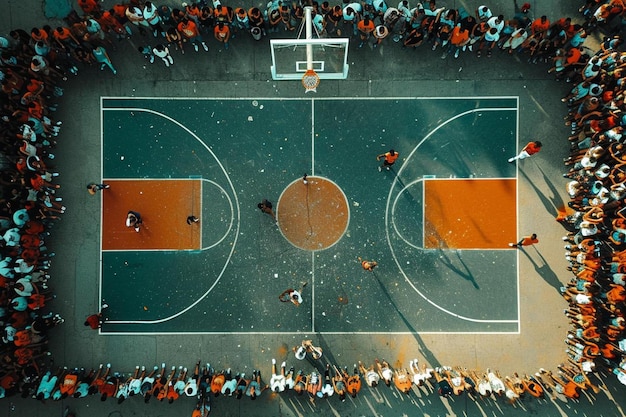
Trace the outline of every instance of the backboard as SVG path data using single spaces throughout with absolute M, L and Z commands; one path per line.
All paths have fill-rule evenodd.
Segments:
M 322 39 L 270 39 L 270 44 L 272 60 L 271 72 L 273 80 L 301 80 L 306 72 L 308 60 L 307 55 L 307 47 L 311 57 L 312 69 L 316 72 L 320 79 L 346 79 L 348 75 L 348 65 L 347 61 L 349 38 L 326 38 Z

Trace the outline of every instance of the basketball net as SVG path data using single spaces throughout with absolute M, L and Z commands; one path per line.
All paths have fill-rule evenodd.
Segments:
M 316 89 L 320 82 L 320 78 L 318 74 L 312 69 L 308 69 L 305 73 L 302 78 L 302 84 L 305 89 L 305 93 L 311 92 L 316 92 Z

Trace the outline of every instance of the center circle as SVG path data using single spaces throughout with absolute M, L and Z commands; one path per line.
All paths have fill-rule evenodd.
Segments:
M 288 185 L 279 198 L 277 209 L 277 217 L 279 228 L 284 237 L 293 245 L 303 250 L 322 250 L 332 246 L 339 241 L 347 229 L 349 221 L 349 207 L 347 199 L 340 187 L 329 179 L 316 176 L 308 176 L 306 182 L 301 178 Z

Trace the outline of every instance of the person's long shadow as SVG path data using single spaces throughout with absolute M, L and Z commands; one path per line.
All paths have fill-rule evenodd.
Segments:
M 313 363 L 310 359 L 309 362 L 323 375 L 327 364 L 334 365 L 338 367 L 342 366 L 334 358 L 330 345 L 326 341 L 324 337 L 321 333 L 316 333 L 319 341 L 319 345 L 322 349 L 322 357 L 318 361 L 313 360 Z M 307 355 L 307 359 L 308 357 L 311 355 Z
M 451 259 L 447 256 L 447 252 L 441 248 L 439 248 L 440 258 L 443 264 L 449 269 L 455 273 L 462 278 L 472 283 L 475 289 L 480 289 L 480 287 L 477 283 L 472 273 L 463 260 L 458 250 L 454 250 L 459 262 L 464 270 L 462 270 L 454 265 Z
M 559 279 L 557 275 L 547 263 L 545 259 L 539 251 L 533 246 L 537 254 L 540 258 L 543 265 L 539 265 L 530 255 L 523 247 L 519 249 L 529 260 L 532 263 L 535 270 L 547 283 L 560 293 L 560 289 L 563 285 Z
M 406 318 L 397 306 L 393 300 L 391 296 L 383 284 L 378 277 L 375 270 L 373 271 L 373 275 L 375 278 L 381 289 L 381 292 L 386 296 L 393 308 L 396 312 L 402 321 L 412 334 L 418 343 L 419 348 L 418 348 L 424 357 L 432 367 L 436 367 L 441 365 L 436 357 L 431 350 L 427 348 L 423 340 L 419 335 L 417 330 L 413 326 Z
M 561 211 L 565 210 L 565 204 L 559 193 L 559 191 L 554 185 L 550 178 L 545 174 L 540 165 L 536 164 L 538 169 L 541 173 L 546 184 L 549 188 L 552 193 L 551 200 L 552 205 L 556 208 L 557 211 Z
M 519 171 L 533 189 L 543 204 L 547 212 L 555 216 L 556 217 L 559 211 L 559 207 L 554 205 L 554 203 L 547 197 L 543 193 L 535 184 L 530 178 L 521 168 Z
M 475 289 L 480 289 L 480 287 L 477 283 L 472 273 L 461 257 L 459 251 L 454 249 L 450 249 L 446 244 L 444 239 L 435 231 L 432 232 L 438 240 L 439 244 L 438 250 L 442 263 L 452 271 L 458 275 L 462 278 L 472 283 Z M 460 263 L 464 269 L 464 271 L 454 265 L 451 259 L 447 256 L 447 252 L 453 250 L 457 257 Z

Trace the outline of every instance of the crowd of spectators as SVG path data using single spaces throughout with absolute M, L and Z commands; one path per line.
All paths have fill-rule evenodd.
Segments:
M 626 384 L 626 322 L 625 317 L 626 285 L 626 204 L 626 177 L 624 145 L 626 120 L 622 72 L 626 66 L 626 54 L 617 49 L 623 41 L 617 36 L 605 37 L 598 52 L 571 64 L 565 64 L 562 72 L 574 86 L 562 100 L 570 109 L 565 119 L 566 125 L 571 126 L 570 155 L 564 161 L 569 170 L 564 176 L 570 180 L 567 184 L 567 191 L 571 199 L 567 208 L 557 218 L 569 232 L 564 238 L 568 268 L 574 275 L 571 281 L 560 290 L 570 305 L 565 311 L 573 326 L 566 339 L 569 358 L 582 363 L 589 372 L 596 366 L 606 367 L 615 374 L 621 383 Z M 572 56 L 571 50 L 564 50 L 560 56 Z
M 48 35 L 34 29 L 31 35 L 21 30 L 12 31 L 10 37 L 0 39 L 0 83 L 2 87 L 2 105 L 0 117 L 2 128 L 0 150 L 3 157 L 0 163 L 0 181 L 2 189 L 0 205 L 0 320 L 2 327 L 0 378 L 0 397 L 9 394 L 21 384 L 35 383 L 42 371 L 39 367 L 39 358 L 48 354 L 47 347 L 49 329 L 64 321 L 59 315 L 52 313 L 47 303 L 54 297 L 48 284 L 51 259 L 54 255 L 46 245 L 50 230 L 65 210 L 58 192 L 60 187 L 56 182 L 58 174 L 53 168 L 54 156 L 53 152 L 62 122 L 53 120 L 57 98 L 63 95 L 63 91 L 58 85 L 64 73 L 51 65 L 42 50 L 44 43 L 38 41 Z
M 210 394 L 255 398 L 268 388 L 279 393 L 287 389 L 315 398 L 356 396 L 363 382 L 374 388 L 381 380 L 407 394 L 413 386 L 447 396 L 468 393 L 472 398 L 500 396 L 515 401 L 524 395 L 577 398 L 582 389 L 598 389 L 586 376 L 600 366 L 610 370 L 626 386 L 625 288 L 626 276 L 626 173 L 624 93 L 626 54 L 619 51 L 622 41 L 618 34 L 626 7 L 622 0 L 588 0 L 581 8 L 580 25 L 567 16 L 550 22 L 547 16 L 532 17 L 531 4 L 515 5 L 514 15 L 508 19 L 483 4 L 471 12 L 437 5 L 434 0 L 412 5 L 403 0 L 395 8 L 382 0 L 346 1 L 342 4 L 313 3 L 313 24 L 319 37 L 350 36 L 361 46 L 369 43 L 373 49 L 389 39 L 403 47 L 441 49 L 443 58 L 463 53 L 492 56 L 494 50 L 525 56 L 529 62 L 543 63 L 556 78 L 573 84 L 572 92 L 563 98 L 570 111 L 564 120 L 572 129 L 567 191 L 572 199 L 557 219 L 568 231 L 565 248 L 574 278 L 560 290 L 570 305 L 565 311 L 573 325 L 565 340 L 570 360 L 554 373 L 541 369 L 534 375 L 501 377 L 496 371 L 476 372 L 460 368 L 419 366 L 416 360 L 394 370 L 386 361 L 355 365 L 352 372 L 314 357 L 319 369 L 307 375 L 273 363 L 271 384 L 263 385 L 260 371 L 254 371 L 251 378 L 197 363 L 190 373 L 183 366 L 166 371 L 165 363 L 149 372 L 138 366 L 131 375 L 112 372 L 109 365 L 92 370 L 42 369 L 40 357 L 46 355 L 47 331 L 64 320 L 47 309 L 46 302 L 53 297 L 48 286 L 50 259 L 54 254 L 44 245 L 51 228 L 64 211 L 52 163 L 61 121 L 55 121 L 56 99 L 64 94 L 60 82 L 79 73 L 81 67 L 94 64 L 117 73 L 106 48 L 132 36 L 139 36 L 146 45 L 138 49 L 152 64 L 156 55 L 167 67 L 175 63 L 170 51 L 208 51 L 211 37 L 226 48 L 236 33 L 247 34 L 257 41 L 272 32 L 297 30 L 304 16 L 302 4 L 271 1 L 265 9 L 223 6 L 220 1 L 183 4 L 179 8 L 138 0 L 116 4 L 107 11 L 98 0 L 76 0 L 81 13 L 72 12 L 61 26 L 11 30 L 9 37 L 0 37 L 0 80 L 3 92 L 2 123 L 1 205 L 0 317 L 4 328 L 2 364 L 0 370 L 0 396 L 18 394 L 43 400 L 95 394 L 121 401 L 131 396 L 172 401 L 182 395 L 200 398 L 194 413 L 205 416 L 210 408 Z M 583 45 L 590 31 L 609 28 L 599 51 L 594 52 Z
M 92 395 L 100 396 L 101 401 L 114 400 L 119 404 L 133 396 L 147 403 L 152 399 L 158 401 L 172 403 L 182 397 L 192 397 L 197 403 L 191 416 L 207 416 L 211 408 L 211 398 L 219 396 L 255 400 L 267 390 L 277 394 L 292 392 L 295 396 L 303 396 L 313 403 L 318 400 L 334 398 L 343 402 L 349 396 L 356 399 L 364 383 L 370 388 L 393 387 L 408 396 L 414 389 L 422 395 L 437 394 L 445 398 L 466 395 L 472 400 L 489 400 L 513 403 L 524 398 L 542 398 L 548 395 L 556 399 L 577 399 L 585 389 L 599 392 L 599 388 L 591 382 L 580 364 L 573 362 L 560 365 L 557 374 L 541 369 L 534 375 L 516 375 L 503 377 L 496 371 L 488 369 L 483 372 L 445 366 L 433 368 L 417 359 L 411 360 L 407 367 L 393 367 L 385 360 L 376 359 L 367 367 L 361 360 L 350 368 L 338 366 L 327 361 L 320 348 L 313 346 L 310 340 L 306 340 L 293 351 L 302 351 L 302 355 L 295 354 L 296 359 L 302 360 L 308 358 L 313 367 L 312 371 L 304 372 L 293 367 L 288 368 L 285 361 L 278 367 L 276 360 L 272 358 L 271 375 L 267 381 L 262 378 L 261 371 L 254 369 L 251 374 L 234 372 L 230 369 L 216 370 L 209 363 L 203 364 L 199 361 L 191 368 L 173 366 L 168 369 L 164 363 L 149 370 L 144 366 L 136 366 L 132 374 L 112 373 L 110 364 L 89 370 L 60 368 L 46 371 L 37 384 L 22 385 L 20 391 L 24 397 L 31 396 L 41 401 L 62 399 L 70 397 L 81 398 Z

